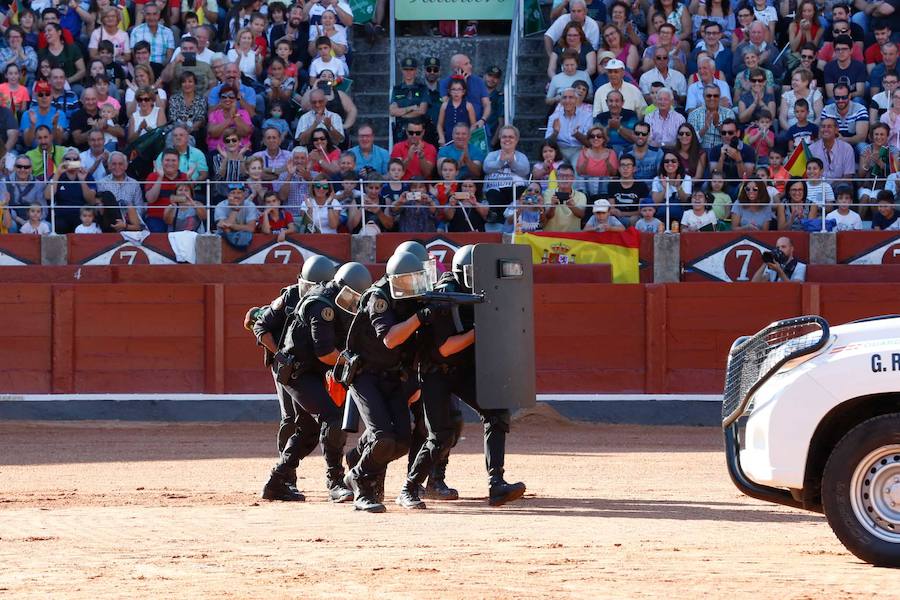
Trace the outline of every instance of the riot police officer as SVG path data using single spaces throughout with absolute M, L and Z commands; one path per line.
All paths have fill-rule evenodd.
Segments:
M 370 512 L 385 512 L 385 507 L 377 497 L 377 483 L 390 462 L 407 454 L 410 443 L 410 417 L 408 403 L 415 390 L 415 379 L 412 370 L 413 347 L 412 338 L 421 321 L 417 312 L 422 308 L 415 298 L 431 289 L 429 277 L 421 261 L 412 253 L 400 252 L 393 255 L 386 265 L 386 275 L 365 292 L 360 301 L 360 311 L 351 327 L 347 344 L 348 351 L 358 356 L 359 367 L 351 384 L 351 390 L 366 428 L 366 441 L 359 459 L 344 480 L 355 489 L 355 509 Z M 423 503 L 416 497 L 408 507 Z
M 499 506 L 520 498 L 527 489 L 522 482 L 510 484 L 504 480 L 505 440 L 510 424 L 510 411 L 506 409 L 482 409 L 477 402 L 474 353 L 475 333 L 472 320 L 461 307 L 459 314 L 455 319 L 451 308 L 431 306 L 419 312 L 426 318 L 421 333 L 423 351 L 419 355 L 421 399 L 429 428 L 428 440 L 420 451 L 410 472 L 403 490 L 414 490 L 423 483 L 435 464 L 448 454 L 460 435 L 454 420 L 451 393 L 456 395 L 477 411 L 483 423 L 485 459 L 489 480 L 489 505 Z M 459 248 L 453 259 L 452 272 L 443 275 L 436 290 L 450 292 L 470 291 L 472 284 L 472 245 Z
M 372 283 L 371 275 L 361 263 L 347 263 L 336 272 L 332 281 L 309 290 L 297 308 L 281 351 L 286 360 L 282 367 L 287 373 L 279 372 L 279 378 L 290 397 L 299 421 L 304 423 L 288 440 L 279 460 L 263 490 L 263 499 L 303 500 L 302 494 L 290 487 L 287 477 L 312 450 L 321 441 L 327 468 L 326 483 L 330 499 L 335 502 L 343 502 L 352 499 L 352 492 L 344 486 L 342 461 L 346 435 L 341 429 L 341 412 L 326 390 L 324 378 L 326 371 L 334 365 L 344 344 L 351 321 L 357 310 L 360 296 Z M 317 427 L 305 426 L 311 419 Z
M 328 258 L 319 255 L 315 255 L 305 260 L 298 277 L 298 283 L 282 289 L 278 297 L 268 306 L 262 309 L 256 318 L 250 319 L 249 312 L 245 324 L 255 335 L 259 344 L 265 348 L 265 364 L 272 372 L 280 408 L 281 416 L 277 438 L 277 449 L 279 456 L 283 451 L 286 443 L 301 425 L 308 427 L 316 424 L 304 421 L 299 423 L 290 396 L 277 379 L 277 366 L 275 358 L 295 309 L 306 292 L 315 285 L 329 281 L 335 276 L 335 264 Z M 293 485 L 296 481 L 296 473 L 288 473 L 287 478 Z

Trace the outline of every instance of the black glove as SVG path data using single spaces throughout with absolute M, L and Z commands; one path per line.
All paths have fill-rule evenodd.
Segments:
M 419 309 L 416 314 L 421 324 L 426 325 L 430 324 L 432 322 L 434 314 L 434 310 L 430 304 Z

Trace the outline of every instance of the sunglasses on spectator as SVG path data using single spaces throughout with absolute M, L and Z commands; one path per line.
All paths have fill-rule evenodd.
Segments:
M 423 134 L 423 130 L 408 130 L 407 133 L 411 136 L 420 136 Z
M 649 134 L 649 132 L 639 131 L 634 130 L 634 135 L 642 137 L 647 137 Z
M 811 60 L 815 59 L 815 55 L 813 54 L 801 54 L 801 60 Z
M 747 186 L 746 190 L 748 193 L 751 192 L 757 192 L 758 190 L 759 189 L 755 186 Z
M 705 94 L 705 97 L 708 98 L 718 98 L 721 96 L 718 94 Z
M 237 143 L 239 140 L 239 138 L 235 137 L 230 137 L 223 140 L 227 143 Z
M 330 187 L 329 186 L 328 184 L 314 184 L 314 186 L 313 186 L 315 189 L 326 190 Z
M 750 81 L 754 83 L 762 83 L 766 80 L 763 78 L 752 78 Z
M 673 158 L 668 158 L 663 160 L 663 163 L 678 163 L 678 160 Z
M 669 56 L 665 55 L 661 55 L 663 56 L 655 56 L 655 59 L 658 60 L 667 60 Z
M 682 130 L 684 131 L 679 131 L 677 135 L 680 137 L 685 136 L 692 136 L 692 132 L 687 130 Z
M 47 92 L 40 92 L 35 95 L 38 97 L 47 97 L 51 96 L 51 93 Z
M 850 30 L 848 29 L 837 29 L 833 30 L 833 35 L 841 35 L 848 34 Z
M 20 169 L 28 169 L 32 168 L 32 165 L 28 164 L 15 164 L 15 168 Z
M 722 136 L 734 135 L 736 134 L 736 130 L 722 130 L 721 133 Z
M 316 142 L 317 141 L 326 141 L 326 139 L 328 138 L 324 137 L 317 136 L 312 138 L 312 141 Z
M 151 102 L 152 100 L 152 98 L 146 97 L 145 97 L 138 98 L 138 101 L 141 102 Z
M 850 96 L 846 95 L 835 95 L 834 97 L 835 101 L 841 101 L 848 100 Z
M 424 70 L 427 72 L 432 73 L 436 73 L 440 72 L 440 69 L 437 67 L 428 67 Z
M 605 139 L 606 137 L 605 135 L 598 133 L 596 134 L 594 134 L 590 135 L 590 139 Z
M 219 97 L 222 99 L 236 99 L 236 95 L 232 93 L 225 93 L 227 94 L 223 94 Z

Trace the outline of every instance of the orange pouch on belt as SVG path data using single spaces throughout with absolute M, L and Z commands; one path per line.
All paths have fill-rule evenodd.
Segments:
M 342 384 L 335 380 L 331 371 L 326 372 L 326 388 L 329 395 L 337 407 L 343 407 L 346 399 L 347 390 Z

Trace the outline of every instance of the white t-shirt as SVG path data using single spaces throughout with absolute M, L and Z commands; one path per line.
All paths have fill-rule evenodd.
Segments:
M 349 73 L 345 62 L 338 58 L 333 57 L 327 62 L 320 57 L 316 57 L 311 63 L 309 71 L 310 76 L 317 77 L 322 71 L 327 70 L 331 71 L 336 77 L 346 77 Z
M 332 199 L 330 204 L 321 205 L 316 204 L 312 199 L 307 200 L 311 206 L 311 214 L 316 232 L 331 234 L 337 233 L 336 229 L 330 227 L 328 217 L 331 210 L 336 210 L 339 214 L 343 207 L 337 199 Z
M 336 24 L 335 27 L 336 31 L 335 34 L 326 36 L 334 43 L 339 44 L 345 47 L 348 45 L 347 38 L 346 29 L 343 25 Z M 310 26 L 309 39 L 310 42 L 315 42 L 319 36 L 319 29 L 315 26 Z M 322 35 L 327 35 L 323 33 Z
M 862 230 L 862 222 L 859 214 L 851 210 L 845 215 L 840 214 L 837 208 L 826 215 L 826 221 L 833 219 L 836 221 L 835 231 L 839 231 Z
M 566 26 L 571 20 L 571 15 L 567 13 L 557 18 L 546 31 L 545 36 L 550 38 L 555 43 L 559 41 Z M 591 44 L 596 51 L 600 46 L 600 31 L 599 26 L 595 20 L 590 17 L 586 17 L 583 29 L 586 37 Z
M 701 215 L 696 215 L 692 209 L 684 213 L 681 219 L 681 223 L 682 227 L 690 231 L 698 231 L 703 227 L 710 225 L 715 227 L 717 223 L 717 218 L 714 212 L 710 210 L 706 211 Z
M 33 227 L 30 221 L 28 221 L 22 225 L 20 229 L 20 233 L 25 234 L 29 234 L 50 235 L 50 225 L 45 221 L 41 221 L 37 228 Z
M 77 234 L 97 234 L 102 233 L 99 226 L 96 222 L 88 226 L 81 224 L 76 227 L 75 232 Z
M 227 54 L 226 57 L 229 62 L 234 62 L 238 63 L 239 69 L 243 75 L 251 79 L 256 80 L 256 64 L 257 50 L 252 50 L 245 54 L 241 55 L 239 60 L 237 49 L 230 49 Z
M 128 88 L 125 95 L 125 103 L 135 102 L 136 90 Z M 164 102 L 167 101 L 167 94 L 165 90 L 159 87 L 156 91 L 158 98 Z

